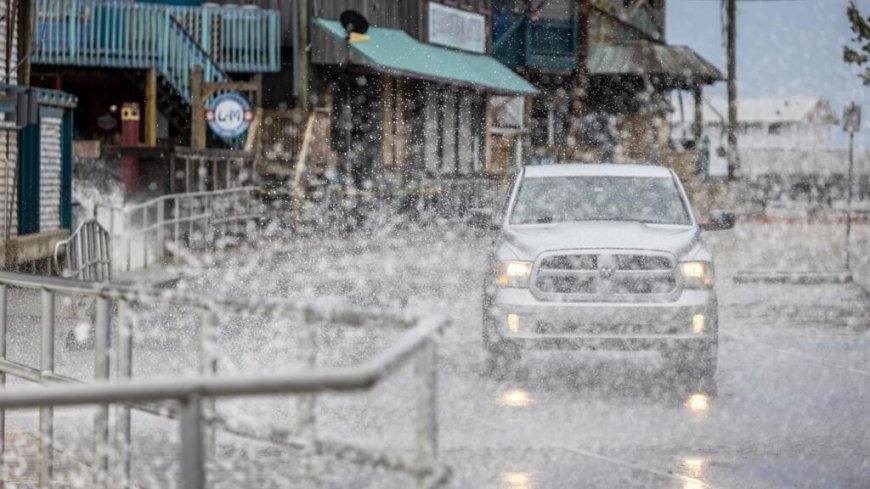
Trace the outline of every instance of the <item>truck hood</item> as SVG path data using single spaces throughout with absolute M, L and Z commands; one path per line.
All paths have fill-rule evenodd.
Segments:
M 678 226 L 647 224 L 636 222 L 586 221 L 539 225 L 511 226 L 504 229 L 503 234 L 504 244 L 514 252 L 519 259 L 533 259 L 543 252 L 547 251 L 577 249 L 621 249 L 650 250 L 670 252 L 679 258 L 697 244 L 700 238 L 699 228 L 695 226 Z

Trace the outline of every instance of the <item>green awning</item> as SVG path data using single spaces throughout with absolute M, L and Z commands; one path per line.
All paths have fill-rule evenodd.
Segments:
M 492 57 L 487 55 L 463 52 L 418 41 L 404 31 L 397 29 L 371 26 L 367 33 L 369 40 L 352 44 L 351 49 L 353 53 L 358 55 L 373 69 L 383 73 L 478 89 L 493 93 L 508 95 L 535 95 L 539 93 L 537 89 L 527 81 Z M 316 18 L 313 23 L 344 42 L 346 33 L 338 21 Z

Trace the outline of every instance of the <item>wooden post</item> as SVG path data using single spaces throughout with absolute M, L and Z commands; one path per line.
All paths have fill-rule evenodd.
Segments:
M 400 78 L 395 79 L 396 101 L 396 105 L 394 108 L 394 119 L 396 123 L 396 127 L 394 149 L 394 158 L 396 166 L 403 167 L 405 162 L 405 148 L 407 133 L 405 122 L 404 89 L 404 80 Z
M 190 79 L 191 101 L 191 147 L 194 149 L 205 149 L 205 129 L 204 112 L 202 90 L 202 67 L 197 65 L 192 68 Z
M 18 46 L 21 59 L 18 68 L 18 84 L 22 86 L 30 86 L 31 60 L 31 53 L 33 46 L 34 18 L 34 4 L 33 0 L 20 0 L 19 5 L 19 26 Z M 7 80 L 6 83 L 12 83 Z
M 484 97 L 484 109 L 485 113 L 484 126 L 484 133 L 485 137 L 484 144 L 484 159 L 483 166 L 485 170 L 490 169 L 490 165 L 492 164 L 492 136 L 491 131 L 493 120 L 491 97 L 488 93 Z
M 296 107 L 304 111 L 308 110 L 309 104 L 309 96 L 308 92 L 309 74 L 308 27 L 308 0 L 297 0 L 297 16 L 298 24 L 296 27 L 298 38 L 295 44 L 297 66 L 296 71 L 297 100 Z
M 393 150 L 394 144 L 394 133 L 393 114 L 394 108 L 392 102 L 393 79 L 388 76 L 383 76 L 383 88 L 382 92 L 383 104 L 383 167 L 392 167 L 394 163 L 394 154 Z
M 157 146 L 157 74 L 156 69 L 152 68 L 147 70 L 146 75 L 146 81 L 145 118 L 146 122 L 145 129 L 145 145 L 152 147 Z
M 573 94 L 571 108 L 572 120 L 570 126 L 570 133 L 574 140 L 574 147 L 578 149 L 581 138 L 581 119 L 583 115 L 588 81 L 588 72 L 586 64 L 586 56 L 588 41 L 588 23 L 591 0 L 576 0 L 577 31 L 576 38 L 576 65 L 573 77 Z
M 314 136 L 314 127 L 316 119 L 316 113 L 312 110 L 309 114 L 301 147 L 296 162 L 293 188 L 292 217 L 294 229 L 299 229 L 302 217 L 302 207 L 305 199 L 306 173 L 307 169 L 306 166 L 311 144 L 312 144 Z
M 700 148 L 703 128 L 703 120 L 702 103 L 703 105 L 702 88 L 700 84 L 693 87 L 694 105 L 694 116 L 692 126 L 692 133 L 696 148 Z

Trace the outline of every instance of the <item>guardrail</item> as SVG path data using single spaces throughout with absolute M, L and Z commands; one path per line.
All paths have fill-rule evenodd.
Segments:
M 61 271 L 60 254 L 62 248 L 66 249 L 66 259 L 67 269 L 65 276 L 84 280 L 99 281 L 111 280 L 112 267 L 111 254 L 111 238 L 108 232 L 94 219 L 88 219 L 81 223 L 68 239 L 57 243 L 54 252 L 54 265 L 56 270 Z
M 222 190 L 167 194 L 143 203 L 121 207 L 108 206 L 99 204 L 94 208 L 95 219 L 108 229 L 113 243 L 118 243 L 120 248 L 113 251 L 115 263 L 121 263 L 122 269 L 147 268 L 149 264 L 165 260 L 167 243 L 177 249 L 203 249 L 221 245 L 220 240 L 235 237 L 256 235 L 258 227 L 256 221 L 264 215 L 266 207 L 251 193 L 258 187 L 241 187 Z
M 449 470 L 437 461 L 437 369 L 436 335 L 449 324 L 444 317 L 411 317 L 354 307 L 337 308 L 282 300 L 207 299 L 197 295 L 151 291 L 96 283 L 0 271 L 0 387 L 4 387 L 6 374 L 36 383 L 57 384 L 39 389 L 4 389 L 0 398 L 0 471 L 3 465 L 6 409 L 39 408 L 39 488 L 49 488 L 53 476 L 54 406 L 98 405 L 94 427 L 93 487 L 130 487 L 131 407 L 180 420 L 180 469 L 184 488 L 199 489 L 207 487 L 206 461 L 213 456 L 216 429 L 300 449 L 302 465 L 314 456 L 327 455 L 365 466 L 382 467 L 414 476 L 419 487 L 437 487 L 449 479 Z M 416 393 L 416 447 L 411 458 L 318 436 L 316 429 L 316 394 L 328 391 L 365 391 L 387 380 L 393 371 L 413 361 Z M 139 323 L 132 320 L 134 305 L 154 303 L 188 307 L 199 315 L 199 376 L 189 378 L 132 382 L 133 340 Z M 278 321 L 294 320 L 295 346 L 305 368 L 283 374 L 216 376 L 220 319 L 230 314 L 252 315 Z M 56 295 L 64 294 L 95 299 L 94 338 L 95 383 L 88 384 L 55 373 Z M 213 398 L 269 395 L 298 394 L 295 436 L 264 436 L 240 430 L 217 413 Z M 374 326 L 404 331 L 397 341 L 365 363 L 352 367 L 318 367 L 318 328 Z M 41 337 L 38 367 L 13 362 L 6 357 L 8 314 L 6 289 L 10 287 L 38 290 L 41 296 Z M 110 403 L 115 409 L 114 471 L 109 465 L 110 430 L 108 425 Z M 115 382 L 109 383 L 111 357 L 116 361 Z M 178 401 L 158 408 L 143 403 Z M 113 335 L 117 339 L 113 350 L 109 341 Z M 117 303 L 117 314 L 113 321 L 113 306 Z M 0 472 L 0 488 L 5 476 Z M 272 428 L 272 433 L 287 431 Z

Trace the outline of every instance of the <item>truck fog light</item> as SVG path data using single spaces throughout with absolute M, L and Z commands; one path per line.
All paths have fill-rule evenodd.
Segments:
M 693 332 L 696 334 L 703 334 L 705 329 L 705 316 L 702 314 L 695 314 L 692 319 Z
M 520 318 L 518 314 L 508 314 L 506 320 L 509 331 L 513 333 L 518 333 L 520 324 Z

